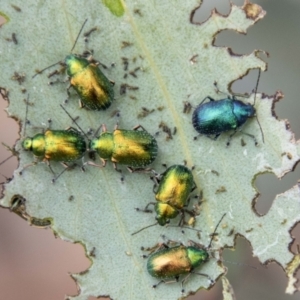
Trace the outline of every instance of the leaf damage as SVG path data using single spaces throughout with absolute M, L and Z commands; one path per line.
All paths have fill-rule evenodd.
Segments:
M 229 93 L 232 82 L 244 76 L 252 69 L 266 69 L 266 64 L 260 58 L 258 49 L 247 55 L 235 55 L 230 48 L 213 46 L 217 34 L 223 30 L 233 30 L 242 33 L 266 15 L 261 7 L 246 1 L 242 8 L 232 5 L 227 17 L 213 11 L 209 19 L 199 25 L 191 21 L 195 12 L 190 8 L 198 6 L 198 1 L 190 0 L 183 5 L 178 0 L 165 15 L 166 7 L 160 2 L 154 10 L 150 2 L 137 6 L 135 2 L 127 1 L 120 18 L 115 18 L 99 1 L 87 8 L 78 4 L 76 11 L 85 11 L 92 16 L 95 10 L 101 15 L 90 19 L 101 28 L 99 36 L 95 38 L 95 54 L 109 61 L 116 61 L 115 67 L 105 71 L 116 81 L 115 91 L 123 90 L 111 108 L 121 110 L 123 126 L 132 127 L 137 120 L 132 118 L 151 103 L 151 107 L 164 107 L 163 113 L 159 110 L 143 119 L 143 125 L 153 133 L 165 119 L 169 129 L 176 127 L 177 134 L 167 141 L 160 140 L 160 156 L 153 167 L 159 170 L 161 163 L 173 164 L 187 160 L 189 165 L 195 165 L 195 182 L 204 195 L 201 212 L 195 223 L 195 229 L 202 229 L 201 242 L 206 246 L 214 224 L 223 213 L 228 211 L 227 225 L 220 229 L 219 237 L 215 247 L 233 246 L 235 234 L 243 235 L 252 245 L 254 254 L 263 264 L 273 259 L 284 268 L 289 278 L 288 292 L 295 293 L 295 274 L 299 266 L 299 254 L 294 255 L 287 249 L 292 241 L 290 230 L 300 219 L 298 186 L 276 197 L 269 212 L 263 216 L 259 216 L 252 210 L 258 194 L 252 184 L 257 173 L 272 172 L 279 178 L 293 169 L 299 160 L 299 147 L 287 122 L 276 117 L 274 110 L 275 102 L 283 97 L 279 91 L 273 96 L 257 95 L 256 110 L 266 136 L 265 145 L 260 141 L 258 148 L 246 141 L 239 143 L 240 135 L 236 136 L 230 148 L 225 147 L 226 134 L 215 141 L 202 137 L 196 144 L 189 114 L 182 114 L 182 104 L 188 98 L 194 108 L 207 94 L 219 100 L 213 84 L 216 80 L 221 90 Z M 180 297 L 180 289 L 169 284 L 155 290 L 151 289 L 152 279 L 146 272 L 145 263 L 141 257 L 140 247 L 146 244 L 153 245 L 163 232 L 170 238 L 178 239 L 178 229 L 154 228 L 146 234 L 131 238 L 134 226 L 143 227 L 153 221 L 153 216 L 136 214 L 134 208 L 153 199 L 151 182 L 147 178 L 136 174 L 128 174 L 124 184 L 120 183 L 118 175 L 108 167 L 102 170 L 89 169 L 85 175 L 71 170 L 54 185 L 50 183 L 51 175 L 45 166 L 41 164 L 20 176 L 15 172 L 14 180 L 6 184 L 5 196 L 0 202 L 3 207 L 12 207 L 11 199 L 17 194 L 27 199 L 25 211 L 23 201 L 14 207 L 15 212 L 24 217 L 33 225 L 51 225 L 52 230 L 62 239 L 82 243 L 92 264 L 88 270 L 72 275 L 78 286 L 79 294 L 68 299 L 84 300 L 91 296 L 109 295 L 113 298 L 139 299 L 141 292 L 148 299 L 174 299 Z M 57 127 L 66 127 L 69 121 L 58 108 L 66 93 L 63 87 L 48 87 L 45 78 L 41 76 L 37 80 L 24 83 L 36 105 L 31 110 L 32 124 L 43 124 L 45 116 L 54 114 Z M 12 45 L 1 45 L 2 49 L 10 48 L 3 58 L 9 69 L 20 74 L 29 74 L 37 66 L 13 60 L 21 48 L 26 58 L 46 46 L 34 39 L 55 26 L 56 36 L 49 33 L 60 53 L 67 53 L 68 45 L 63 49 L 64 32 L 61 26 L 49 25 L 42 15 L 35 18 L 41 28 L 32 27 L 32 45 L 19 43 L 17 51 Z M 18 77 L 13 80 L 3 76 L 1 83 L 11 91 L 9 113 L 21 120 L 25 112 L 19 108 L 22 92 L 18 86 Z M 103 123 L 114 123 L 109 116 L 88 111 L 77 111 L 77 102 L 69 106 L 75 115 L 79 114 L 84 128 L 98 128 L 100 118 Z M 190 275 L 186 290 L 191 293 L 203 287 L 209 288 L 210 284 L 204 280 Z M 212 259 L 200 272 L 206 272 L 213 278 L 217 278 L 225 271 Z M 234 294 L 228 281 L 222 276 L 224 299 L 234 299 Z M 20 152 L 20 168 L 32 159 L 17 143 L 16 150 Z M 129 61 L 139 70 L 139 76 L 126 76 Z M 56 53 L 37 58 L 41 65 L 48 65 L 43 60 L 56 61 Z M 245 128 L 255 135 L 258 131 L 257 124 L 249 120 Z M 55 16 L 64 24 L 71 23 L 72 17 L 65 22 L 66 15 L 56 9 Z M 20 13 L 15 25 L 10 22 L 9 31 L 20 28 Z M 121 87 L 123 83 L 133 94 L 131 100 Z M 45 3 L 43 9 L 48 15 L 54 8 Z M 187 233 L 182 239 L 198 239 L 193 233 Z M 66 11 L 73 13 L 72 4 L 67 1 Z M 253 102 L 254 94 L 244 101 Z M 140 285 L 138 292 L 135 285 L 138 281 Z M 15 63 L 20 63 L 19 73 Z M 27 8 L 22 8 L 25 16 Z

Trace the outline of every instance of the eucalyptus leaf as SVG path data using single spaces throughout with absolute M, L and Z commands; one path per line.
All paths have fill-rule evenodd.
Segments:
M 193 24 L 191 20 L 200 3 L 195 0 L 169 2 L 165 1 L 88 1 L 26 1 L 15 0 L 14 5 L 21 8 L 21 13 L 7 2 L 1 3 L 0 12 L 8 21 L 0 30 L 1 75 L 0 86 L 10 104 L 8 110 L 9 114 L 20 122 L 21 137 L 32 136 L 48 127 L 48 119 L 52 120 L 51 129 L 63 129 L 75 125 L 60 107 L 67 97 L 67 84 L 58 82 L 50 87 L 47 72 L 32 78 L 36 72 L 65 58 L 70 52 L 80 28 L 87 17 L 86 30 L 96 26 L 97 30 L 92 33 L 86 46 L 80 37 L 73 52 L 82 53 L 87 47 L 94 50 L 93 56 L 107 66 L 102 72 L 115 83 L 114 89 L 116 97 L 107 111 L 91 111 L 79 108 L 77 95 L 73 92 L 65 107 L 73 117 L 79 116 L 78 123 L 87 132 L 89 128 L 96 129 L 104 123 L 111 132 L 117 121 L 112 115 L 116 110 L 120 111 L 120 128 L 129 129 L 140 123 L 154 136 L 162 122 L 173 131 L 175 126 L 178 132 L 170 137 L 163 132 L 156 136 L 159 147 L 158 157 L 152 166 L 159 173 L 164 171 L 163 165 L 181 164 L 185 159 L 189 167 L 195 166 L 193 173 L 198 190 L 203 192 L 203 201 L 200 207 L 200 215 L 196 218 L 195 229 L 202 230 L 200 239 L 195 231 L 186 229 L 183 235 L 180 228 L 154 226 L 132 237 L 132 233 L 155 222 L 154 214 L 137 213 L 135 207 L 145 207 L 147 203 L 155 201 L 152 182 L 147 174 L 129 173 L 124 167 L 125 182 L 121 182 L 119 173 L 115 171 L 110 163 L 104 168 L 86 167 L 86 172 L 81 172 L 79 168 L 65 172 L 55 183 L 51 182 L 53 176 L 46 164 L 40 163 L 19 173 L 25 166 L 33 161 L 33 155 L 22 150 L 20 141 L 16 145 L 20 162 L 12 181 L 5 185 L 5 194 L 0 203 L 2 207 L 12 207 L 12 199 L 27 199 L 17 211 L 22 217 L 24 208 L 30 222 L 52 227 L 55 234 L 64 240 L 83 245 L 91 262 L 90 268 L 84 272 L 72 275 L 79 287 L 79 294 L 68 299 L 85 300 L 90 296 L 108 296 L 114 299 L 155 299 L 177 299 L 182 296 L 180 285 L 168 284 L 152 289 L 157 280 L 148 275 L 141 247 L 151 247 L 161 241 L 161 234 L 186 244 L 189 239 L 208 247 L 213 230 L 223 214 L 227 214 L 212 245 L 214 252 L 226 246 L 233 247 L 236 233 L 244 236 L 252 245 L 254 254 L 263 264 L 273 259 L 286 270 L 290 279 L 290 292 L 294 292 L 295 272 L 300 263 L 288 249 L 292 239 L 289 231 L 300 219 L 299 190 L 298 185 L 276 198 L 269 212 L 264 216 L 259 216 L 253 209 L 258 193 L 252 183 L 258 174 L 270 172 L 279 178 L 291 170 L 299 160 L 299 147 L 286 121 L 277 119 L 273 111 L 274 103 L 282 98 L 280 91 L 271 96 L 257 94 L 255 106 L 265 139 L 263 144 L 259 126 L 255 119 L 248 120 L 243 129 L 257 138 L 258 146 L 248 137 L 239 133 L 234 136 L 230 146 L 226 148 L 227 134 L 223 134 L 215 141 L 204 136 L 194 139 L 197 134 L 192 125 L 191 114 L 183 113 L 184 102 L 188 101 L 194 107 L 208 95 L 218 100 L 225 97 L 216 92 L 213 82 L 217 81 L 219 89 L 228 94 L 232 82 L 246 75 L 252 69 L 266 69 L 266 64 L 259 56 L 264 53 L 258 50 L 248 55 L 236 56 L 227 48 L 213 46 L 214 39 L 220 31 L 228 29 L 243 33 L 252 25 L 264 16 L 265 12 L 258 5 L 247 3 L 242 7 L 232 6 L 227 17 L 214 12 L 203 24 Z M 191 274 L 185 286 L 186 294 L 212 285 L 206 277 Z M 215 280 L 226 271 L 213 257 L 200 270 Z M 29 93 L 28 119 L 30 123 L 24 132 L 26 104 L 23 100 Z M 52 163 L 53 170 L 58 173 L 64 169 L 59 163 Z M 247 99 L 239 99 L 254 104 L 254 93 Z M 17 43 L 6 41 L 14 32 Z M 198 202 L 192 198 L 191 205 Z

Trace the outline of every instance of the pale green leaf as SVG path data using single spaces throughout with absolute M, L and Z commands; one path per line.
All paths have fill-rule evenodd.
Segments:
M 26 198 L 26 213 L 31 216 L 30 222 L 51 221 L 53 231 L 62 239 L 83 244 L 92 262 L 91 266 L 86 272 L 73 275 L 80 289 L 79 295 L 68 299 L 84 300 L 91 296 L 107 295 L 114 299 L 158 299 L 178 299 L 181 295 L 180 286 L 175 284 L 163 285 L 154 290 L 151 286 L 158 281 L 150 277 L 146 270 L 146 262 L 142 257 L 141 246 L 154 246 L 160 239 L 160 235 L 165 234 L 169 238 L 185 242 L 189 239 L 208 245 L 212 231 L 224 212 L 228 212 L 218 231 L 220 237 L 213 244 L 214 250 L 225 246 L 233 246 L 235 234 L 243 235 L 250 241 L 254 253 L 262 263 L 273 259 L 290 272 L 290 283 L 293 279 L 290 264 L 294 257 L 288 248 L 291 241 L 290 229 L 300 220 L 299 191 L 297 187 L 276 198 L 269 212 L 264 216 L 258 216 L 252 209 L 257 193 L 252 184 L 257 173 L 271 172 L 280 177 L 292 169 L 299 158 L 299 151 L 292 134 L 288 129 L 285 121 L 276 119 L 272 113 L 274 102 L 281 98 L 280 92 L 270 98 L 257 95 L 255 108 L 266 138 L 263 144 L 256 119 L 246 122 L 245 131 L 256 136 L 260 145 L 256 147 L 250 138 L 243 136 L 246 146 L 241 145 L 241 135 L 237 134 L 233 139 L 230 147 L 226 148 L 227 134 L 222 135 L 216 142 L 203 136 L 194 141 L 196 133 L 191 124 L 191 114 L 183 114 L 183 102 L 188 100 L 195 106 L 208 95 L 219 100 L 221 96 L 215 92 L 213 82 L 217 81 L 220 89 L 226 92 L 233 81 L 246 75 L 250 69 L 260 68 L 265 69 L 266 65 L 259 57 L 259 51 L 243 56 L 231 55 L 227 48 L 211 46 L 218 32 L 228 29 L 244 32 L 265 14 L 258 6 L 248 4 L 243 8 L 233 6 L 228 16 L 222 16 L 214 12 L 205 23 L 196 25 L 190 21 L 199 1 L 194 0 L 169 2 L 165 1 L 117 1 L 113 7 L 111 1 L 43 1 L 23 1 L 17 0 L 13 2 L 23 10 L 19 13 L 8 3 L 1 3 L 1 15 L 7 16 L 9 22 L 1 28 L 1 43 L 0 48 L 2 71 L 0 77 L 0 86 L 9 90 L 9 114 L 24 123 L 26 105 L 23 101 L 28 92 L 33 105 L 29 107 L 28 118 L 32 125 L 27 127 L 26 135 L 31 136 L 40 131 L 33 126 L 46 127 L 48 118 L 52 118 L 52 128 L 63 129 L 73 124 L 59 106 L 67 97 L 65 84 L 48 85 L 49 80 L 45 74 L 32 78 L 36 71 L 63 59 L 69 53 L 82 22 L 88 17 L 87 29 L 97 26 L 98 30 L 92 34 L 88 46 L 94 50 L 94 57 L 106 65 L 116 64 L 103 71 L 115 84 L 116 99 L 109 110 L 102 112 L 95 112 L 79 109 L 77 99 L 74 93 L 66 107 L 73 116 L 80 116 L 79 123 L 86 131 L 103 123 L 112 131 L 117 120 L 111 117 L 112 111 L 121 110 L 120 127 L 129 129 L 140 123 L 151 133 L 155 135 L 162 120 L 172 129 L 177 127 L 177 134 L 167 141 L 164 134 L 158 135 L 159 155 L 153 166 L 158 173 L 163 171 L 162 163 L 169 165 L 182 163 L 185 159 L 190 167 L 195 165 L 194 175 L 197 186 L 203 191 L 204 200 L 194 228 L 201 229 L 201 241 L 194 231 L 186 230 L 183 236 L 178 228 L 152 227 L 135 236 L 130 233 L 155 222 L 154 215 L 135 212 L 134 207 L 143 207 L 154 200 L 152 189 L 153 184 L 146 174 L 130 174 L 125 171 L 125 183 L 121 183 L 119 174 L 109 165 L 104 169 L 89 167 L 84 174 L 78 168 L 65 173 L 55 184 L 51 184 L 52 174 L 44 163 L 25 170 L 21 177 L 18 172 L 33 159 L 32 154 L 23 152 L 18 142 L 16 148 L 20 153 L 20 168 L 14 172 L 14 180 L 5 186 L 5 195 L 1 202 L 2 207 L 9 207 L 15 194 Z M 185 286 L 187 292 L 209 287 L 210 283 L 205 277 L 191 275 Z M 215 280 L 225 271 L 217 265 L 216 259 L 212 259 L 200 269 Z M 25 74 L 26 79 L 22 86 L 12 79 L 14 72 Z M 144 118 L 137 118 L 143 107 L 155 111 Z M 139 89 L 127 89 L 125 96 L 119 93 L 122 83 Z M 82 53 L 85 47 L 83 39 L 79 39 L 75 52 Z M 18 44 L 4 40 L 16 33 Z M 52 163 L 54 169 L 58 174 L 62 169 L 62 165 Z M 128 71 L 124 69 L 124 58 L 129 59 Z M 253 95 L 245 101 L 254 102 Z M 26 88 L 27 93 L 23 94 L 21 87 Z M 129 73 L 135 70 L 136 77 Z

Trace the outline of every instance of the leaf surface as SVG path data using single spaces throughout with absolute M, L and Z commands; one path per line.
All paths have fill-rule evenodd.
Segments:
M 215 226 L 223 214 L 228 213 L 218 231 L 220 237 L 213 244 L 214 249 L 234 245 L 235 234 L 241 234 L 250 241 L 254 253 L 263 263 L 274 259 L 284 268 L 289 270 L 291 286 L 298 262 L 287 248 L 292 241 L 290 230 L 300 219 L 299 192 L 298 185 L 276 198 L 269 212 L 264 216 L 258 216 L 252 209 L 258 195 L 252 184 L 258 173 L 271 172 L 280 178 L 292 169 L 299 158 L 299 147 L 285 120 L 278 120 L 273 113 L 274 102 L 283 96 L 278 92 L 273 96 L 257 95 L 255 107 L 265 136 L 265 143 L 262 143 L 260 130 L 255 119 L 248 120 L 243 130 L 256 136 L 259 144 L 256 148 L 251 139 L 240 134 L 235 135 L 229 148 L 225 148 L 228 134 L 221 135 L 216 142 L 204 136 L 193 140 L 196 133 L 191 122 L 191 114 L 183 114 L 183 103 L 188 100 L 194 107 L 208 95 L 216 99 L 223 97 L 215 92 L 214 81 L 218 82 L 219 89 L 227 93 L 231 83 L 247 74 L 250 69 L 267 68 L 258 51 L 243 56 L 233 55 L 227 48 L 213 46 L 214 39 L 220 31 L 230 29 L 243 33 L 266 13 L 258 6 L 247 3 L 242 9 L 233 5 L 228 17 L 214 12 L 204 24 L 191 24 L 192 15 L 199 4 L 197 0 L 175 1 L 171 4 L 161 1 L 90 1 L 89 4 L 70 1 L 37 2 L 30 0 L 24 3 L 16 0 L 14 4 L 22 8 L 20 13 L 7 3 L 1 3 L 1 14 L 8 17 L 8 22 L 1 29 L 1 60 L 4 68 L 0 78 L 0 86 L 9 91 L 9 114 L 20 121 L 23 130 L 26 106 L 23 100 L 27 95 L 21 92 L 23 86 L 30 95 L 28 118 L 32 126 L 27 125 L 26 136 L 32 136 L 41 130 L 33 126 L 47 128 L 48 118 L 52 120 L 52 129 L 65 129 L 73 123 L 59 106 L 67 97 L 66 84 L 58 83 L 49 87 L 46 73 L 32 78 L 36 71 L 63 59 L 70 51 L 83 21 L 88 18 L 87 29 L 97 26 L 98 30 L 90 36 L 88 47 L 94 50 L 94 57 L 109 67 L 102 72 L 113 81 L 116 99 L 107 111 L 96 112 L 78 108 L 77 96 L 73 93 L 66 107 L 73 117 L 79 116 L 79 123 L 84 130 L 95 129 L 104 122 L 111 132 L 117 120 L 110 115 L 116 110 L 121 111 L 120 128 L 129 129 L 140 123 L 153 135 L 159 130 L 159 123 L 164 122 L 172 131 L 175 126 L 178 133 L 168 140 L 163 133 L 156 137 L 159 145 L 159 155 L 152 167 L 158 172 L 163 172 L 162 162 L 170 166 L 187 161 L 188 166 L 195 166 L 194 175 L 198 189 L 203 191 L 204 199 L 194 227 L 201 230 L 201 240 L 193 230 L 186 230 L 184 235 L 176 228 L 153 227 L 131 237 L 131 233 L 155 222 L 154 214 L 137 213 L 135 209 L 155 200 L 152 190 L 153 184 L 146 174 L 130 174 L 124 170 L 125 182 L 121 183 L 119 173 L 114 171 L 110 163 L 103 169 L 88 167 L 84 174 L 79 168 L 63 174 L 55 184 L 51 183 L 52 175 L 46 164 L 41 163 L 25 170 L 21 177 L 18 172 L 34 159 L 31 154 L 23 151 L 19 141 L 15 147 L 19 153 L 20 165 L 11 182 L 5 186 L 5 194 L 0 203 L 4 207 L 10 207 L 16 194 L 26 199 L 26 212 L 33 222 L 51 221 L 51 228 L 61 239 L 82 244 L 91 260 L 91 267 L 82 274 L 73 274 L 81 291 L 68 299 L 81 300 L 105 295 L 115 299 L 140 299 L 141 294 L 145 299 L 178 299 L 181 295 L 179 286 L 170 284 L 151 289 L 157 281 L 146 272 L 146 262 L 142 257 L 141 246 L 150 247 L 159 242 L 162 234 L 185 243 L 190 239 L 207 246 Z M 184 286 L 187 292 L 209 287 L 210 283 L 205 277 L 192 275 Z M 225 271 L 212 259 L 200 269 L 215 280 Z M 81 37 L 74 51 L 81 54 L 86 48 Z M 22 85 L 11 78 L 15 72 L 26 77 Z M 4 40 L 16 33 L 18 44 Z M 58 174 L 62 169 L 62 165 L 53 163 L 52 167 Z M 255 95 L 251 95 L 246 101 L 253 104 Z M 144 108 L 154 112 L 147 115 Z M 241 138 L 247 143 L 242 146 Z

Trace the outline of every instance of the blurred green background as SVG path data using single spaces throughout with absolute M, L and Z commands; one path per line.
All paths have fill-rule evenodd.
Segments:
M 23 220 L 17 216 L 4 209 L 0 209 L 0 289 L 1 299 L 13 300 L 20 299 L 26 300 L 39 299 L 47 300 L 58 299 L 64 299 L 65 294 L 76 294 L 77 290 L 74 282 L 68 274 L 85 270 L 89 265 L 89 261 L 85 258 L 83 248 L 79 245 L 70 244 L 55 238 L 50 230 L 43 230 L 25 225 Z M 260 4 L 267 13 L 265 18 L 249 29 L 247 35 L 243 35 L 228 31 L 221 32 L 216 39 L 215 46 L 224 46 L 232 48 L 233 52 L 239 54 L 247 54 L 258 48 L 268 52 L 271 56 L 262 58 L 268 62 L 268 71 L 261 75 L 258 91 L 270 95 L 280 89 L 286 97 L 275 105 L 276 115 L 281 119 L 288 119 L 296 139 L 300 139 L 300 72 L 300 24 L 299 20 L 300 12 L 300 0 L 275 1 L 269 0 L 258 0 L 254 2 Z M 228 268 L 228 277 L 232 285 L 238 300 L 263 300 L 267 299 L 278 300 L 292 300 L 300 298 L 300 293 L 291 296 L 284 293 L 287 282 L 285 274 L 280 266 L 274 263 L 269 264 L 266 268 L 260 265 L 257 259 L 251 257 L 251 247 L 247 241 L 241 237 L 236 240 L 236 251 L 224 250 L 224 259 L 239 264 L 225 263 Z M 255 183 L 260 195 L 255 208 L 259 214 L 266 214 L 271 206 L 275 196 L 289 189 L 296 184 L 300 176 L 299 166 L 293 172 L 287 175 L 280 181 L 272 175 L 262 175 L 258 177 Z M 0 99 L 0 140 L 12 146 L 18 135 L 18 128 L 15 121 L 7 118 L 6 114 L 3 110 L 8 103 Z M 228 14 L 230 7 L 228 0 L 205 0 L 195 17 L 195 21 L 200 22 L 204 21 L 209 17 L 211 10 L 215 8 L 222 14 Z M 233 91 L 243 93 L 252 91 L 255 85 L 257 77 L 257 70 L 251 72 L 245 78 L 234 83 L 232 87 Z M 211 291 L 200 291 L 196 295 L 189 297 L 189 300 L 203 299 L 207 300 L 222 299 L 220 280 Z M 17 164 L 16 159 L 12 159 L 1 166 L 1 174 L 10 177 Z M 296 252 L 296 245 L 300 243 L 300 225 L 298 224 L 291 232 L 295 239 L 291 249 Z M 0 146 L 0 162 L 11 154 Z M 240 0 L 234 0 L 233 4 L 242 5 L 244 1 Z M 257 269 L 242 265 L 242 263 L 257 267 Z M 0 182 L 5 181 L 3 176 Z M 300 270 L 297 277 L 300 278 Z

